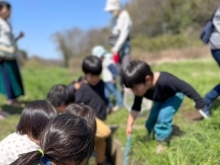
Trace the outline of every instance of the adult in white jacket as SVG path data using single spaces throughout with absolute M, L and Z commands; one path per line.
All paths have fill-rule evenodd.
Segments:
M 114 61 L 119 64 L 119 73 L 125 71 L 130 62 L 130 34 L 132 26 L 132 22 L 128 13 L 126 10 L 122 9 L 121 5 L 120 0 L 107 0 L 105 11 L 111 13 L 113 17 L 111 23 L 111 32 L 110 43 L 112 47 L 111 52 L 112 52 Z M 121 79 L 121 84 L 123 88 L 123 83 Z

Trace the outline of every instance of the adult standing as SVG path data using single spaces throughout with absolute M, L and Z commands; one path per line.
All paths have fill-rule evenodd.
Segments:
M 209 43 L 211 50 L 212 55 L 215 60 L 220 67 L 220 4 L 219 4 L 217 9 L 213 16 L 212 22 L 214 27 L 214 31 L 213 31 L 209 41 Z M 204 110 L 204 112 L 207 114 L 205 115 L 210 115 L 210 111 L 212 102 L 220 95 L 220 84 L 218 84 L 205 96 L 205 100 L 207 104 L 207 106 Z
M 132 22 L 128 12 L 124 9 L 123 9 L 121 5 L 120 0 L 107 0 L 105 11 L 111 13 L 113 17 L 111 23 L 111 32 L 110 41 L 111 47 L 112 45 L 111 52 L 112 52 L 114 61 L 118 64 L 119 68 L 119 71 L 120 75 L 125 71 L 130 62 L 130 49 L 131 51 L 130 44 L 130 34 L 132 26 Z M 123 91 L 123 82 L 121 76 L 120 77 L 120 81 L 122 89 Z
M 8 2 L 2 1 L 0 1 L 0 93 L 6 95 L 7 97 L 7 104 L 12 105 L 17 104 L 17 100 L 16 99 L 20 96 L 24 94 L 24 91 L 22 82 L 18 66 L 16 59 L 15 54 L 17 50 L 16 43 L 19 39 L 23 37 L 24 35 L 21 31 L 20 35 L 16 38 L 14 38 L 12 28 L 8 20 L 9 20 L 11 12 L 11 6 Z

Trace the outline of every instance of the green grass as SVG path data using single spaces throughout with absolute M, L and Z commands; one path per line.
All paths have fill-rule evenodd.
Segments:
M 214 114 L 212 118 L 207 120 L 193 123 L 183 117 L 182 112 L 187 111 L 194 111 L 194 102 L 186 98 L 175 118 L 173 123 L 177 125 L 185 132 L 183 136 L 174 138 L 172 140 L 169 149 L 162 154 L 158 155 L 155 153 L 155 149 L 157 142 L 153 140 L 148 141 L 144 140 L 146 133 L 144 126 L 144 123 L 147 118 L 147 115 L 138 118 L 135 124 L 132 139 L 132 148 L 130 156 L 131 162 L 135 162 L 134 165 L 210 165 L 218 165 L 220 161 L 220 145 L 219 141 L 220 137 L 220 111 L 218 99 L 215 103 L 213 107 Z M 204 60 L 202 61 L 192 61 L 176 63 L 164 64 L 153 66 L 153 71 L 166 71 L 171 73 L 186 81 L 196 88 L 201 95 L 203 96 L 217 84 L 219 83 L 219 69 L 213 60 Z M 20 99 L 27 102 L 36 99 L 44 99 L 49 89 L 54 85 L 60 83 L 67 84 L 77 76 L 75 75 L 71 75 L 66 69 L 58 68 L 43 68 L 27 69 L 28 68 L 22 70 L 22 74 L 25 86 L 26 95 Z M 126 143 L 126 138 L 125 133 L 128 111 L 124 109 L 108 117 L 107 123 L 112 125 L 115 124 L 120 125 L 114 136 L 119 139 L 124 146 Z M 3 139 L 5 136 L 14 131 L 16 125 L 20 115 L 12 115 L 6 120 L 0 122 L 0 139 Z M 5 98 L 1 96 L 0 100 L 0 104 L 3 105 Z
M 58 84 L 67 84 L 71 82 L 74 78 L 74 76 L 70 75 L 69 71 L 67 69 L 59 68 L 52 68 L 44 67 L 46 68 L 37 67 L 39 68 L 23 69 L 22 72 L 22 76 L 25 89 L 25 96 L 19 98 L 21 101 L 28 102 L 38 99 L 45 99 L 47 94 L 47 93 L 53 85 Z M 19 115 L 17 114 L 18 115 L 13 115 L 3 121 L 0 121 L 0 140 L 4 138 L 5 136 L 14 131 L 16 126 L 19 119 Z M 16 113 L 22 111 L 19 108 L 15 109 L 9 106 L 4 105 L 5 101 L 6 101 L 4 96 L 0 96 L 0 104 L 3 110 L 7 109 L 6 110 L 10 112 Z

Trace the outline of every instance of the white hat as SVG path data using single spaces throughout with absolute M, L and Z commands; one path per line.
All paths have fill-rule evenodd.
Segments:
M 120 0 L 107 0 L 107 2 L 106 6 L 105 11 L 110 12 L 110 11 L 121 10 L 121 5 Z
M 95 56 L 99 58 L 105 55 L 107 52 L 103 46 L 95 46 L 92 50 L 92 55 Z

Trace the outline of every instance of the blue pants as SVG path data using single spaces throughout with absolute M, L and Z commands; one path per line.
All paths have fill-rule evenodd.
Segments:
M 121 107 L 123 106 L 123 100 L 121 94 L 117 88 L 116 84 L 110 83 L 112 82 L 106 82 L 105 85 L 105 92 L 106 98 L 108 98 L 109 103 L 109 107 L 111 107 L 112 109 L 113 105 L 111 98 L 111 94 L 113 94 L 114 97 L 118 106 Z
M 207 107 L 205 109 L 206 114 L 209 115 L 212 102 L 220 95 L 220 84 L 219 84 L 215 86 L 210 92 L 206 94 L 205 99 L 205 103 L 206 101 Z M 213 57 L 219 66 L 220 66 L 220 49 L 218 50 L 211 50 L 212 54 Z
M 182 93 L 176 93 L 176 95 L 172 97 L 161 103 L 159 102 L 154 102 L 153 106 L 150 113 L 148 120 L 146 122 L 146 130 L 147 128 L 149 135 L 154 129 L 155 134 L 155 138 L 159 141 L 163 141 L 167 139 L 171 135 L 172 131 L 172 121 L 175 114 L 179 108 L 183 100 L 184 96 Z

